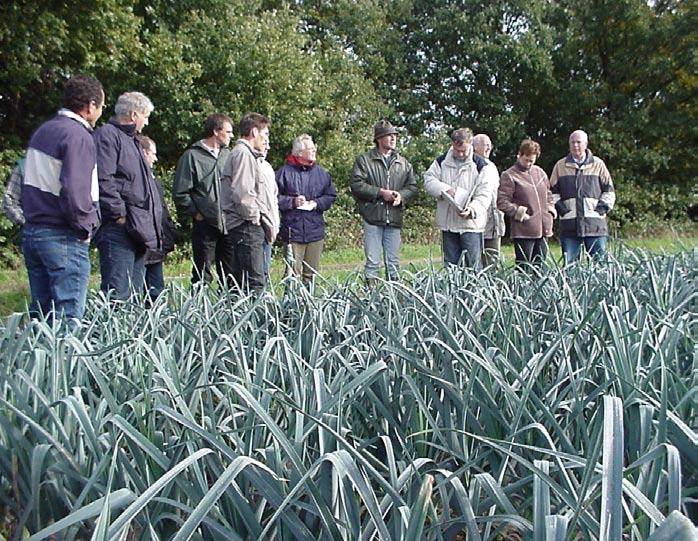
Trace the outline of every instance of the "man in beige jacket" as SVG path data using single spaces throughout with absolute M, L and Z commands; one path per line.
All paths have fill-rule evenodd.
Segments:
M 472 140 L 472 131 L 466 127 L 454 131 L 451 136 L 452 146 L 446 153 L 434 160 L 424 177 L 425 190 L 437 200 L 436 225 L 441 230 L 444 259 L 445 265 L 458 265 L 462 260 L 463 264 L 479 271 L 482 267 L 481 261 L 484 229 L 487 221 L 487 211 L 491 203 L 494 186 L 488 179 L 488 168 L 495 167 L 473 153 Z
M 269 213 L 265 201 L 264 177 L 261 173 L 258 160 L 264 153 L 265 146 L 269 141 L 269 118 L 257 113 L 246 113 L 240 121 L 239 130 L 240 137 L 233 148 L 223 171 L 222 186 L 222 198 L 226 227 L 229 233 L 229 239 L 234 249 L 231 276 L 237 286 L 242 289 L 260 290 L 265 286 L 263 245 L 265 238 L 264 223 L 268 222 Z

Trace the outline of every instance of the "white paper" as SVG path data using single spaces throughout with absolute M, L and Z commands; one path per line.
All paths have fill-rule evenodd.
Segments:
M 460 187 L 456 187 L 455 194 L 456 195 L 452 196 L 446 192 L 443 192 L 443 196 L 461 212 L 466 207 L 469 202 L 469 192 Z
M 314 210 L 317 206 L 317 205 L 318 204 L 313 201 L 306 201 L 305 203 L 297 207 L 298 210 L 306 211 L 310 211 Z

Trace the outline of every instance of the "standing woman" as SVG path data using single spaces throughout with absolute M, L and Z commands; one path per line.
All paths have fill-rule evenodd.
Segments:
M 324 245 L 325 227 L 323 213 L 329 209 L 336 199 L 336 193 L 329 173 L 315 161 L 317 149 L 310 135 L 302 134 L 292 141 L 292 153 L 287 159 L 287 163 L 276 172 L 276 179 L 278 190 L 278 204 L 281 215 L 280 235 L 283 241 L 291 245 L 294 259 L 293 270 L 296 275 L 301 276 L 305 284 L 309 285 L 314 275 L 319 273 L 320 257 Z
M 516 163 L 501 175 L 497 199 L 497 208 L 511 218 L 511 237 L 514 243 L 517 267 L 523 264 L 543 264 L 548 252 L 547 238 L 552 235 L 553 220 L 556 216 L 549 180 L 544 170 L 535 164 L 541 152 L 539 143 L 526 138 L 520 145 Z

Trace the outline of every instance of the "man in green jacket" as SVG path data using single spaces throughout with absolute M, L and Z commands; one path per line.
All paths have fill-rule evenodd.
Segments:
M 234 255 L 234 248 L 227 231 L 221 203 L 221 181 L 223 168 L 230 154 L 228 147 L 233 132 L 231 119 L 223 113 L 216 113 L 207 117 L 204 126 L 204 138 L 191 146 L 180 158 L 177 165 L 173 189 L 173 198 L 181 219 L 191 217 L 193 221 L 192 234 L 192 249 L 193 255 L 192 284 L 202 280 L 209 284 L 212 279 L 211 267 L 215 261 L 218 274 L 220 279 L 231 272 Z
M 399 255 L 401 239 L 400 232 L 403 214 L 406 206 L 417 193 L 417 186 L 412 165 L 396 152 L 397 131 L 390 122 L 383 120 L 374 125 L 374 139 L 375 147 L 357 158 L 353 167 L 351 182 L 351 191 L 356 200 L 358 210 L 363 220 L 364 246 L 366 260 L 364 272 L 366 281 L 369 286 L 374 284 L 378 276 L 381 252 L 384 258 L 387 280 L 396 280 L 399 276 Z

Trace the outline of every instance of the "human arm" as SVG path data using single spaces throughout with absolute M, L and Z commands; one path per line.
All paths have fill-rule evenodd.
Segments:
M 12 223 L 18 226 L 22 226 L 25 222 L 24 214 L 21 205 L 21 187 L 23 179 L 22 169 L 23 167 L 19 162 L 13 169 L 7 181 L 3 198 L 3 208 L 5 213 Z
M 359 156 L 355 162 L 352 171 L 350 189 L 355 198 L 366 201 L 375 201 L 379 199 L 380 187 L 372 183 L 369 174 L 365 156 Z
M 512 219 L 520 222 L 525 220 L 524 216 L 527 216 L 527 207 L 518 204 L 515 200 L 515 194 L 516 186 L 513 177 L 506 171 L 501 174 L 497 197 L 497 208 Z
M 97 160 L 94 143 L 91 135 L 86 132 L 83 136 L 65 146 L 59 178 L 61 188 L 59 203 L 63 215 L 71 228 L 83 232 L 85 239 L 89 239 L 98 224 L 98 216 L 96 207 L 98 198 L 97 175 Z
M 222 181 L 230 183 L 230 193 L 231 199 L 235 206 L 236 213 L 243 219 L 257 225 L 260 223 L 260 205 L 259 200 L 260 194 L 257 193 L 257 177 L 259 173 L 257 161 L 251 150 L 238 145 L 230 155 L 224 169 Z
M 177 165 L 173 184 L 172 195 L 174 202 L 180 216 L 190 216 L 194 217 L 198 212 L 191 196 L 191 192 L 196 182 L 196 171 L 191 152 L 187 151 L 179 159 Z
M 595 209 L 598 213 L 604 215 L 614 207 L 616 198 L 613 182 L 609 172 L 604 162 L 600 160 L 599 183 L 600 181 L 601 195 Z
M 321 181 L 323 188 L 322 193 L 314 199 L 317 204 L 317 209 L 321 212 L 327 211 L 332 205 L 336 199 L 336 192 L 331 177 L 328 172 L 321 168 Z

